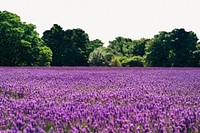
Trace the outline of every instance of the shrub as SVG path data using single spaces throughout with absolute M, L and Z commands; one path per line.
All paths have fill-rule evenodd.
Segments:
M 143 67 L 144 66 L 143 57 L 139 56 L 134 56 L 129 58 L 128 58 L 122 61 L 122 66 L 131 66 L 129 67 L 136 66 Z

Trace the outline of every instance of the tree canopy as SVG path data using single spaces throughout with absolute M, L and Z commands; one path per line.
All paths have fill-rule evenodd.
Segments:
M 98 47 L 103 46 L 103 43 L 98 39 L 91 41 L 89 41 L 89 37 L 87 33 L 85 33 L 85 31 L 81 29 L 73 29 L 63 30 L 59 25 L 55 24 L 54 24 L 52 28 L 50 30 L 46 30 L 43 35 L 42 39 L 44 40 L 45 44 L 51 48 L 53 52 L 53 58 L 52 65 L 55 66 L 86 66 L 88 65 L 87 60 L 88 62 L 89 55 L 94 49 Z
M 133 40 L 129 38 L 120 37 L 116 37 L 118 38 L 115 38 L 115 40 L 109 42 L 109 46 L 108 47 L 112 49 L 113 49 L 113 50 L 116 56 L 117 55 L 130 56 L 144 56 L 145 54 L 145 46 L 146 44 L 149 40 L 150 39 L 142 38 L 138 40 Z
M 36 26 L 32 24 L 27 24 L 23 22 L 21 22 L 20 17 L 15 14 L 5 11 L 1 12 L 0 10 L 0 65 L 7 66 L 22 66 L 29 65 L 27 66 L 36 65 L 50 65 L 50 64 L 52 57 L 52 53 L 51 49 L 44 45 L 44 44 L 39 35 L 35 30 Z
M 119 55 L 119 54 L 124 56 L 128 55 L 129 50 L 129 46 L 133 45 L 133 41 L 129 38 L 125 38 L 120 36 L 121 37 L 116 37 L 115 40 L 111 41 L 109 41 L 109 45 L 108 47 L 112 49 L 113 49 L 115 55 Z
M 49 30 L 45 30 L 41 39 L 36 31 L 36 26 L 32 24 L 28 24 L 22 21 L 18 15 L 5 11 L 0 11 L 0 66 L 42 66 L 46 65 L 57 66 L 86 66 L 90 65 L 94 66 L 141 66 L 164 67 L 200 67 L 200 43 L 195 33 L 191 31 L 185 31 L 185 29 L 175 29 L 170 32 L 162 31 L 160 32 L 151 39 L 142 38 L 138 40 L 127 38 L 120 36 L 116 37 L 114 40 L 110 41 L 108 47 L 104 47 L 102 41 L 98 39 L 90 40 L 88 34 L 83 30 L 79 28 L 73 29 L 68 29 L 64 30 L 60 25 L 54 24 Z
M 173 31 L 169 32 L 160 32 L 157 36 L 156 34 L 152 40 L 147 44 L 146 53 L 146 60 L 147 66 L 159 66 L 172 67 L 174 66 L 179 67 L 198 66 L 198 63 L 199 59 L 197 59 L 197 55 L 193 54 L 197 51 L 198 51 L 197 47 L 197 43 L 198 39 L 195 33 L 191 31 L 187 32 L 183 29 L 174 29 Z

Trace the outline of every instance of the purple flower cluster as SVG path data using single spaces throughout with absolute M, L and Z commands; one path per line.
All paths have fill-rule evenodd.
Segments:
M 121 133 L 126 132 L 147 133 L 145 132 L 153 133 L 157 132 L 162 133 L 168 132 L 185 133 L 190 133 L 200 132 L 200 68 L 122 68 L 100 67 L 23 67 L 2 67 L 0 70 L 0 132 L 22 132 L 26 133 L 35 132 L 39 133 L 48 132 L 69 132 L 80 133 L 98 132 L 102 133 L 107 132 L 112 133 L 117 132 Z

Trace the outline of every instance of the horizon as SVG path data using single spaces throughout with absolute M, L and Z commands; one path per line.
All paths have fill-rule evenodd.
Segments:
M 0 5 L 1 11 L 6 11 L 11 12 L 16 14 L 20 17 L 22 22 L 31 23 L 37 26 L 36 31 L 42 36 L 43 32 L 50 29 L 54 25 L 52 24 L 57 24 L 61 26 L 63 30 L 80 28 L 84 30 L 89 36 L 91 40 L 100 39 L 106 47 L 109 43 L 108 41 L 112 41 L 119 36 L 136 40 L 142 38 L 151 38 L 157 34 L 161 31 L 165 31 L 169 32 L 176 28 L 183 28 L 187 31 L 192 31 L 196 34 L 199 39 L 200 35 L 200 18 L 198 18 L 198 13 L 200 12 L 200 8 L 198 6 L 200 3 L 198 0 L 193 0 L 189 1 L 185 0 L 175 0 L 177 1 L 170 0 L 166 1 L 154 0 L 150 1 L 144 0 L 117 0 L 119 1 L 109 0 L 110 1 L 103 0 L 99 1 L 95 0 L 87 0 L 83 1 L 79 0 L 68 1 L 70 0 L 49 1 L 45 0 L 41 1 L 37 0 L 33 1 L 18 0 L 18 1 L 7 0 L 5 1 L 0 1 Z

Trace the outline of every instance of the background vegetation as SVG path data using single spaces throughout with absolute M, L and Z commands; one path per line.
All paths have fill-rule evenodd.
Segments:
M 170 32 L 166 32 L 164 31 L 160 32 L 151 39 L 143 38 L 137 40 L 133 40 L 129 38 L 117 37 L 114 40 L 110 41 L 108 47 L 104 47 L 102 41 L 98 39 L 94 40 L 89 40 L 89 36 L 83 29 L 71 29 L 63 30 L 63 28 L 57 24 L 54 24 L 51 29 L 44 31 L 43 36 L 40 38 L 38 33 L 35 31 L 36 26 L 32 24 L 26 24 L 25 22 L 21 22 L 20 17 L 16 14 L 5 11 L 0 11 L 0 65 L 3 66 L 74 66 L 143 66 L 170 67 L 200 67 L 200 43 L 198 43 L 198 38 L 194 32 L 190 31 L 185 31 L 185 29 L 175 29 Z

